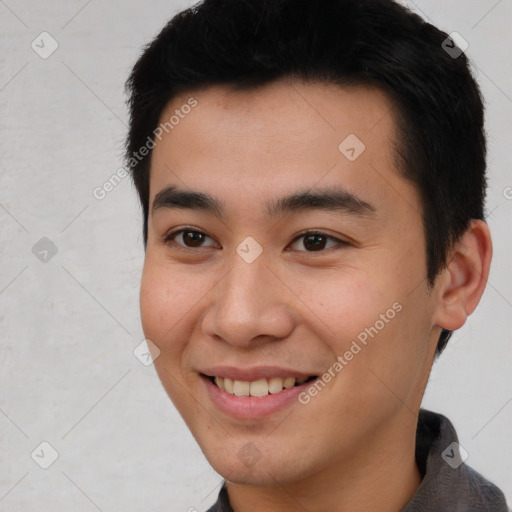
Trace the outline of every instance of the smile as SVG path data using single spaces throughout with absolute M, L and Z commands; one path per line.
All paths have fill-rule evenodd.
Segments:
M 307 382 L 316 378 L 316 376 L 295 378 L 296 377 L 273 377 L 266 379 L 260 379 L 252 381 L 248 381 L 236 380 L 225 377 L 216 376 L 209 379 L 220 389 L 232 395 L 238 396 L 264 397 L 270 394 L 277 394 L 281 392 L 285 389 L 289 389 Z
M 288 376 L 284 377 L 276 376 L 277 371 L 267 372 L 256 371 L 252 372 L 232 371 L 224 372 L 220 370 L 213 375 L 200 374 L 201 380 L 204 384 L 206 394 L 215 409 L 225 415 L 238 420 L 261 420 L 283 412 L 286 408 L 299 405 L 299 396 L 318 376 L 307 376 L 303 374 L 297 377 Z M 261 373 L 273 373 L 274 375 L 261 375 Z M 241 380 L 244 376 L 252 380 Z M 231 374 L 226 378 L 225 373 Z M 248 373 L 253 373 L 249 377 Z

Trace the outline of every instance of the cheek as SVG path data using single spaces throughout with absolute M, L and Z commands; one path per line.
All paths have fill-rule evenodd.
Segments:
M 391 294 L 383 290 L 376 280 L 363 271 L 357 270 L 336 269 L 331 273 L 319 274 L 314 279 L 310 276 L 304 276 L 300 279 L 295 278 L 297 291 L 302 289 L 301 300 L 322 324 L 326 332 L 326 340 L 331 339 L 332 348 L 339 354 L 348 349 L 351 341 L 368 326 L 373 325 L 380 315 L 392 306 Z
M 192 350 L 188 343 L 191 338 L 193 330 L 200 324 L 199 318 L 211 297 L 209 293 L 215 286 L 219 279 L 218 275 L 197 267 L 176 265 L 157 254 L 153 254 L 148 250 L 145 259 L 140 288 L 140 307 L 141 321 L 144 335 L 159 347 L 165 357 L 173 364 L 177 364 L 187 350 Z
M 159 337 L 159 331 L 162 327 L 161 318 L 161 312 L 164 307 L 166 302 L 165 297 L 165 286 L 164 280 L 158 280 L 153 270 L 148 264 L 148 260 L 146 259 L 141 279 L 140 294 L 139 298 L 141 319 L 143 330 L 146 338 L 150 339 L 155 342 Z
M 188 388 L 189 384 L 186 380 L 190 377 L 183 371 L 183 362 L 187 355 L 189 335 L 187 328 L 186 315 L 193 313 L 192 308 L 198 301 L 200 297 L 200 289 L 191 294 L 192 286 L 184 284 L 185 275 L 166 263 L 160 262 L 156 259 L 147 254 L 141 279 L 140 294 L 140 309 L 142 326 L 145 338 L 150 340 L 161 350 L 158 356 L 154 361 L 154 367 L 161 382 L 169 397 L 179 411 L 187 417 L 192 413 L 188 412 L 192 406 L 187 393 L 183 394 L 183 389 Z M 192 416 L 199 412 L 195 411 Z
M 415 297 L 422 293 L 421 288 L 409 294 L 403 291 L 407 288 L 398 280 L 382 282 L 377 275 L 363 272 L 355 272 L 344 276 L 339 273 L 322 280 L 322 286 L 315 286 L 306 279 L 301 287 L 305 291 L 301 298 L 310 308 L 324 326 L 325 337 L 324 341 L 329 344 L 333 359 L 346 354 L 347 365 L 343 370 L 345 384 L 361 390 L 365 389 L 369 395 L 382 392 L 386 394 L 385 384 L 379 383 L 380 376 L 391 389 L 407 387 L 414 379 L 425 348 L 425 335 L 428 331 L 428 310 L 425 306 L 425 297 Z
M 150 257 L 146 257 L 141 280 L 140 293 L 140 311 L 142 325 L 145 337 L 151 340 L 162 349 L 166 339 L 173 338 L 172 331 L 190 308 L 189 303 L 192 300 L 190 296 L 190 287 L 182 284 L 183 275 L 161 265 Z

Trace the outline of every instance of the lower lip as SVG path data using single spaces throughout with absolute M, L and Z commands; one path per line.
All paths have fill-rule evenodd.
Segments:
M 288 406 L 294 403 L 298 403 L 298 396 L 315 381 L 312 380 L 291 388 L 286 388 L 276 394 L 269 394 L 263 397 L 241 396 L 236 396 L 222 390 L 208 378 L 201 375 L 201 378 L 205 385 L 210 398 L 215 405 L 223 412 L 231 416 L 242 419 L 258 419 L 267 417 Z

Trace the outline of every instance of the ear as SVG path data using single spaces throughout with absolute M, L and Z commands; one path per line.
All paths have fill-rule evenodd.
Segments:
M 468 316 L 474 311 L 482 296 L 487 282 L 492 255 L 492 243 L 489 228 L 483 220 L 473 220 L 466 231 L 452 249 L 448 265 L 440 274 L 436 284 L 438 299 L 438 303 L 434 316 L 435 324 L 445 329 L 456 330 L 463 326 Z

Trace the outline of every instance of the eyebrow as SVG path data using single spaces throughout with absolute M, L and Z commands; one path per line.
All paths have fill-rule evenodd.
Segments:
M 270 200 L 265 203 L 264 214 L 268 217 L 275 217 L 283 214 L 295 212 L 320 210 L 341 212 L 359 216 L 373 216 L 377 210 L 374 206 L 344 189 L 337 187 L 330 187 L 321 189 L 299 191 L 281 198 Z M 212 214 L 221 219 L 225 217 L 225 210 L 222 201 L 206 193 L 195 191 L 183 190 L 174 185 L 170 185 L 159 191 L 155 196 L 151 210 L 152 214 L 161 209 L 181 209 L 200 210 Z

